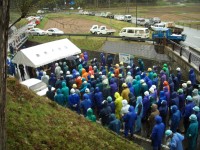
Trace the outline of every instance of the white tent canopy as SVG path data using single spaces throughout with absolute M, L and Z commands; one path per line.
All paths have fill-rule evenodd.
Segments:
M 31 67 L 36 68 L 50 63 L 67 57 L 81 53 L 81 50 L 69 40 L 67 39 L 61 39 L 63 40 L 59 40 L 42 44 L 24 49 L 18 52 L 17 53 L 14 57 L 13 60 L 13 62 L 17 64 L 22 64 Z

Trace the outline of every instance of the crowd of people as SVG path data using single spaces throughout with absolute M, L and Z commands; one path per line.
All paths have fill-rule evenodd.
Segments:
M 188 81 L 183 83 L 181 68 L 177 68 L 173 74 L 166 63 L 160 71 L 155 65 L 146 69 L 142 59 L 135 60 L 131 59 L 129 64 L 125 67 L 123 62 L 119 62 L 119 64 L 113 64 L 113 57 L 109 55 L 106 57 L 104 53 L 100 53 L 100 59 L 94 58 L 90 61 L 87 51 L 79 55 L 75 61 L 76 66 L 68 66 L 66 61 L 62 61 L 52 64 L 50 74 L 46 73 L 43 69 L 37 70 L 37 78 L 40 79 L 48 85 L 48 89 L 46 96 L 60 105 L 68 108 L 82 115 L 87 119 L 93 122 L 100 121 L 103 126 L 107 127 L 118 134 L 123 131 L 125 138 L 130 137 L 144 130 L 146 137 L 152 139 L 152 146 L 154 150 L 161 149 L 161 145 L 163 137 L 167 136 L 167 145 L 172 149 L 181 150 L 183 149 L 182 142 L 186 138 L 188 142 L 188 148 L 191 150 L 197 150 L 197 141 L 200 130 L 200 86 L 197 87 L 195 71 L 191 68 L 188 74 Z M 184 129 L 183 131 L 180 127 L 181 122 L 183 122 Z M 56 90 L 55 91 L 51 90 L 53 86 Z

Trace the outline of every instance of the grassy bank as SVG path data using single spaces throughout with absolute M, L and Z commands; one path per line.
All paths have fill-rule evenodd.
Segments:
M 67 36 L 30 36 L 29 39 L 29 41 L 31 41 L 39 43 L 44 43 L 53 41 L 61 39 L 67 38 L 71 41 L 78 47 L 81 49 L 93 50 L 97 50 L 101 48 L 105 41 L 105 38 L 93 38 L 93 37 L 85 39 L 87 38 L 85 37 L 70 37 L 70 38 Z
M 87 121 L 84 117 L 80 116 L 73 112 L 60 106 L 53 102 L 45 98 L 36 96 L 33 92 L 28 91 L 23 87 L 15 80 L 9 77 L 7 91 L 8 95 L 7 112 L 7 149 L 23 149 L 30 150 L 35 149 L 39 150 L 50 149 L 55 149 L 62 150 L 60 149 L 73 150 L 104 150 L 126 150 L 130 149 L 134 150 L 138 150 L 143 149 L 135 144 L 129 141 L 123 139 L 112 133 L 98 124 Z

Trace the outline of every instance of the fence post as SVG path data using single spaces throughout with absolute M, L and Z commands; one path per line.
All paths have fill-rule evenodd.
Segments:
M 175 44 L 173 42 L 172 45 L 173 43 L 172 48 L 174 52 L 175 46 Z
M 191 63 L 191 51 L 189 54 L 188 62 Z
M 86 35 L 86 40 L 88 37 L 88 35 Z
M 107 42 L 107 38 L 108 38 L 106 35 L 106 40 Z
M 182 56 L 182 46 L 180 49 L 180 56 Z

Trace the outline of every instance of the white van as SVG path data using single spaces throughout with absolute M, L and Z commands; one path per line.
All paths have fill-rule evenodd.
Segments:
M 129 39 L 133 38 L 148 39 L 149 37 L 149 30 L 148 28 L 144 28 L 130 27 L 126 27 L 124 28 L 120 31 L 119 36 L 121 36 L 123 40 L 124 39 Z

